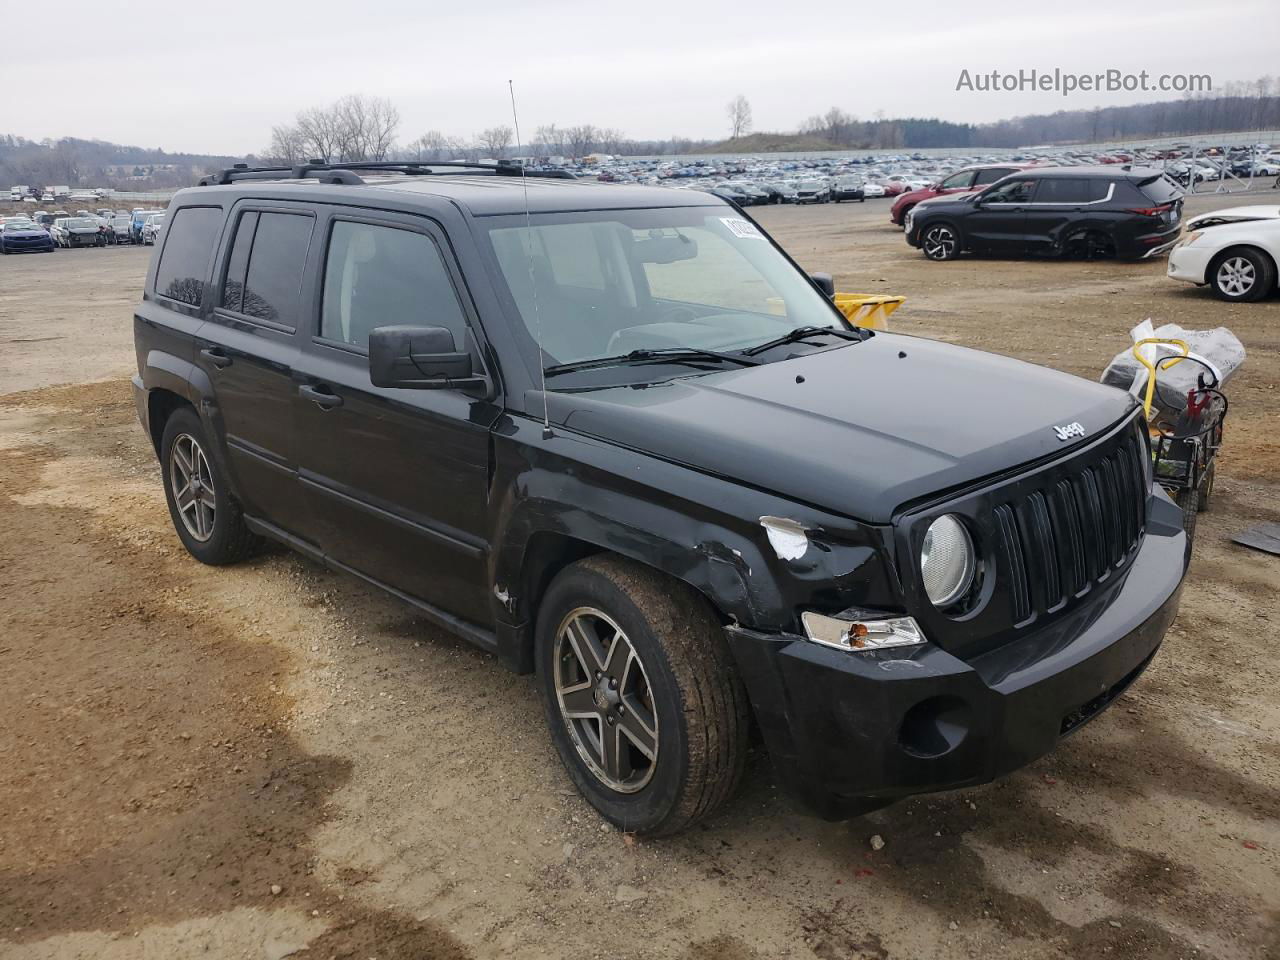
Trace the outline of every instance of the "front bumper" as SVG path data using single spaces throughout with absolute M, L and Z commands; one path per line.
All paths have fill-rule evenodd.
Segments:
M 1173 279 L 1196 284 L 1206 284 L 1208 263 L 1216 251 L 1207 246 L 1203 247 L 1183 245 L 1174 247 L 1170 252 L 1167 265 L 1167 275 Z
M 1151 661 L 1177 611 L 1186 559 L 1180 512 L 1164 493 L 1156 492 L 1144 541 L 1124 580 L 1103 603 L 1083 605 L 1073 613 L 996 650 L 963 661 L 935 645 L 853 654 L 823 647 L 796 636 L 763 633 L 736 626 L 727 627 L 731 645 L 780 782 L 801 805 L 828 819 L 841 819 L 880 807 L 904 796 L 981 784 L 1017 769 L 1050 751 L 1061 738 L 1097 715 L 1133 682 Z

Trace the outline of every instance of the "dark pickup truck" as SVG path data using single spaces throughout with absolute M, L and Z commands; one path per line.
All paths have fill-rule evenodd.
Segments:
M 135 317 L 137 410 L 159 456 L 175 531 L 194 558 L 215 565 L 245 558 L 267 537 L 377 586 L 521 672 L 536 673 L 552 737 L 571 779 L 608 820 L 631 832 L 672 833 L 707 815 L 733 794 L 753 741 L 767 748 L 782 784 L 809 809 L 831 819 L 859 814 L 907 795 L 985 782 L 1037 758 L 1112 702 L 1150 663 L 1176 610 L 1188 550 L 1179 511 L 1152 481 L 1146 427 L 1135 399 L 1122 391 L 1000 356 L 849 325 L 832 304 L 830 276 L 808 276 L 741 210 L 705 193 L 541 179 L 501 165 L 349 164 L 227 170 L 174 197 Z

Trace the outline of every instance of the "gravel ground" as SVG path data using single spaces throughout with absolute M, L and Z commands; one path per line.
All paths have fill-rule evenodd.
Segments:
M 145 272 L 147 252 L 129 247 L 2 258 L 0 280 L 0 702 L 7 705 L 0 758 L 0 958 L 83 957 L 530 957 L 761 960 L 776 958 L 1274 958 L 1280 955 L 1280 669 L 1273 657 L 1280 561 L 1230 544 L 1230 534 L 1260 520 L 1280 521 L 1280 300 L 1230 307 L 1163 277 L 1163 264 L 980 261 L 928 264 L 887 222 L 887 202 L 764 210 L 759 216 L 806 268 L 834 272 L 839 289 L 907 294 L 895 329 L 994 350 L 1095 378 L 1139 319 L 1232 327 L 1250 353 L 1236 381 L 1214 505 L 1202 518 L 1180 616 L 1152 668 L 1116 706 L 1033 767 L 987 787 L 916 799 L 841 825 L 797 815 L 773 790 L 767 757 L 753 757 L 746 790 L 708 825 L 673 840 L 642 842 L 607 829 L 564 777 L 545 733 L 534 684 L 353 581 L 278 550 L 235 568 L 207 569 L 186 557 L 170 527 L 153 455 L 135 420 L 126 377 L 134 364 L 129 313 Z M 1194 198 L 1189 212 L 1224 202 Z

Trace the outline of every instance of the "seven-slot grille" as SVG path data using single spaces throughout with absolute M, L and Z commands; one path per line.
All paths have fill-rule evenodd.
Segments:
M 1071 597 L 1081 595 L 1125 565 L 1145 530 L 1147 493 L 1143 457 L 1147 455 L 1144 443 L 1134 428 L 1124 430 L 1112 447 L 1078 469 L 1012 501 L 997 505 L 993 511 L 1015 626 L 1025 623 L 1037 612 L 1051 613 L 1064 605 Z

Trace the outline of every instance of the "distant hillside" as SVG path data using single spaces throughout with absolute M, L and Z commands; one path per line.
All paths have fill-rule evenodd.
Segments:
M 190 185 L 202 172 L 230 165 L 243 159 L 238 157 L 167 152 L 159 148 L 149 148 L 74 138 L 34 141 L 15 135 L 0 135 L 0 188 L 21 184 L 41 187 L 58 184 L 73 186 L 133 187 L 139 189 Z
M 758 132 L 741 137 L 707 145 L 692 144 L 685 152 L 692 153 L 740 154 L 780 152 L 824 151 L 838 148 L 825 139 L 807 134 Z

